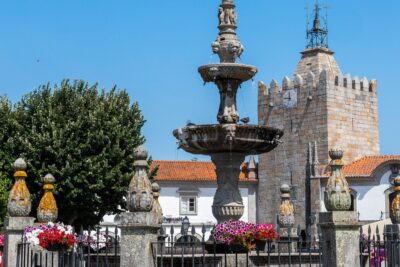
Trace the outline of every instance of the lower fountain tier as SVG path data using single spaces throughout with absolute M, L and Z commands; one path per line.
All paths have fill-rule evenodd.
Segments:
M 212 64 L 201 66 L 198 70 L 202 77 L 205 82 L 213 82 L 220 79 L 233 79 L 238 80 L 242 82 L 249 80 L 254 77 L 257 72 L 257 68 L 253 66 L 243 64 L 231 63 L 222 63 L 218 64 Z
M 270 127 L 244 124 L 217 124 L 213 125 L 194 125 L 174 130 L 173 134 L 179 140 L 179 147 L 188 152 L 194 154 L 201 154 L 208 155 L 218 153 L 225 153 L 227 152 L 249 154 L 260 154 L 268 152 L 274 149 L 278 144 L 280 139 L 283 135 L 283 131 L 279 129 Z

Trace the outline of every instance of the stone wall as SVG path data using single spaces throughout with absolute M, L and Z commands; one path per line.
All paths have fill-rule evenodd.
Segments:
M 343 77 L 331 51 L 326 49 L 305 50 L 292 79 L 285 77 L 281 86 L 274 79 L 266 89 L 261 86 L 259 90 L 258 105 L 259 124 L 280 128 L 284 130 L 283 142 L 273 151 L 259 157 L 258 219 L 259 222 L 275 222 L 279 201 L 279 189 L 282 183 L 292 184 L 292 194 L 295 211 L 296 224 L 301 224 L 304 228 L 306 221 L 310 215 L 320 210 L 320 183 L 313 178 L 316 172 L 329 162 L 328 149 L 339 146 L 347 150 L 344 161 L 348 163 L 363 156 L 379 154 L 377 94 L 377 84 L 374 80 L 370 82 L 364 77 L 361 81 L 356 77 L 352 78 L 348 75 Z M 284 103 L 288 91 L 297 94 L 296 98 L 297 102 L 291 107 Z

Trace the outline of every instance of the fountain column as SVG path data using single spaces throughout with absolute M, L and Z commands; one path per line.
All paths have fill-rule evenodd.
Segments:
M 219 222 L 225 221 L 231 219 L 237 220 L 241 218 L 244 212 L 244 207 L 242 198 L 239 189 L 239 176 L 241 171 L 240 168 L 245 159 L 245 154 L 241 153 L 233 153 L 231 154 L 220 153 L 216 154 L 212 154 L 211 159 L 215 166 L 218 179 L 217 180 L 218 187 L 214 197 L 212 208 L 213 215 L 217 220 Z

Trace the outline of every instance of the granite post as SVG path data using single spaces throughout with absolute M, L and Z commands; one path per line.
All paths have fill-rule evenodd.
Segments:
M 127 205 L 129 211 L 116 216 L 115 221 L 121 229 L 121 246 L 120 261 L 121 267 L 134 267 L 138 266 L 145 267 L 154 267 L 154 261 L 152 247 L 152 242 L 157 242 L 157 231 L 161 228 L 162 218 L 162 211 L 158 200 L 160 188 L 155 182 L 152 185 L 147 175 L 147 161 L 148 153 L 144 147 L 140 146 L 135 151 L 135 173 L 130 182 L 127 200 Z
M 9 216 L 5 220 L 5 238 L 4 253 L 5 257 L 4 261 L 6 267 L 17 267 L 17 262 L 18 244 L 21 243 L 23 234 L 25 227 L 33 225 L 35 218 L 29 216 L 31 209 L 31 197 L 25 182 L 25 178 L 27 177 L 26 170 L 27 164 L 23 159 L 19 158 L 13 164 L 15 172 L 14 174 L 15 182 L 10 192 L 7 208 Z
M 328 267 L 347 267 L 360 266 L 360 248 L 359 244 L 360 240 L 360 228 L 357 211 L 349 211 L 351 204 L 351 198 L 349 186 L 342 171 L 343 163 L 342 164 L 343 151 L 338 149 L 329 150 L 329 155 L 332 159 L 330 165 L 332 173 L 327 183 L 324 194 L 324 202 L 328 212 L 319 213 L 319 224 L 321 229 L 322 239 L 320 241 L 322 244 L 323 266 Z

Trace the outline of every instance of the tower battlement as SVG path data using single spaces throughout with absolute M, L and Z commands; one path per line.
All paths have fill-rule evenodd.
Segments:
M 275 100 L 284 91 L 296 89 L 298 94 L 304 91 L 312 96 L 312 93 L 317 91 L 326 90 L 328 85 L 334 86 L 336 90 L 345 89 L 350 89 L 369 92 L 374 94 L 369 94 L 370 98 L 376 96 L 378 85 L 377 80 L 375 79 L 368 80 L 364 75 L 361 79 L 357 76 L 351 77 L 350 74 L 334 76 L 334 77 L 324 70 L 316 77 L 312 71 L 309 71 L 306 77 L 296 73 L 291 79 L 287 75 L 283 78 L 281 83 L 274 79 L 267 85 L 264 81 L 259 81 L 258 92 L 260 100 L 266 99 Z

